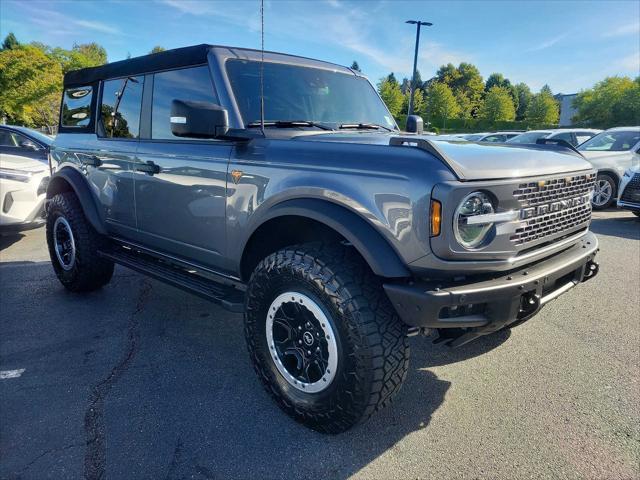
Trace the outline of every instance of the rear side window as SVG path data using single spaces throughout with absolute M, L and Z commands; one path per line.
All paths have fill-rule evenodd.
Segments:
M 63 127 L 85 127 L 89 126 L 91 119 L 91 103 L 93 91 L 91 86 L 79 87 L 66 89 L 63 95 L 63 102 L 61 116 L 61 123 Z
M 154 74 L 152 111 L 152 139 L 185 139 L 173 135 L 171 131 L 170 116 L 171 104 L 174 99 L 190 101 L 201 101 L 213 103 L 218 103 L 213 86 L 208 67 L 204 65 L 195 67 L 158 73 Z
M 110 138 L 139 138 L 140 117 L 144 77 L 138 76 L 105 81 L 103 85 L 100 113 L 101 123 L 100 136 Z

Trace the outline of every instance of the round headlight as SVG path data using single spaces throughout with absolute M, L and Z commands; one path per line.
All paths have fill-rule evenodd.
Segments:
M 478 247 L 486 238 L 494 223 L 477 223 L 470 219 L 476 216 L 494 213 L 494 208 L 491 200 L 489 196 L 481 192 L 473 192 L 464 198 L 456 211 L 454 219 L 454 231 L 457 242 L 465 248 L 470 249 Z

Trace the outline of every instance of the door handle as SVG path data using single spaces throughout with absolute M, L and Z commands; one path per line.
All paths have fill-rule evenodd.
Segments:
M 148 161 L 144 163 L 134 164 L 134 170 L 146 173 L 150 175 L 158 174 L 161 170 L 160 166 L 156 164 L 152 161 Z
M 80 160 L 82 164 L 86 166 L 99 167 L 103 164 L 102 160 L 98 157 L 94 155 L 83 155 Z

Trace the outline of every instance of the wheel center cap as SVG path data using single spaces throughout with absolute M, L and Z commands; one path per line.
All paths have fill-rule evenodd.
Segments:
M 313 345 L 314 341 L 314 338 L 311 332 L 307 331 L 305 331 L 303 335 L 303 339 L 306 345 L 309 346 Z

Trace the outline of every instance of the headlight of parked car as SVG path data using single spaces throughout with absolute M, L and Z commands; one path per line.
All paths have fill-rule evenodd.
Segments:
M 466 249 L 478 248 L 486 239 L 494 223 L 479 223 L 473 220 L 473 217 L 490 214 L 494 214 L 494 207 L 491 199 L 487 194 L 478 191 L 470 194 L 465 197 L 455 212 L 454 221 L 454 232 L 457 242 Z

